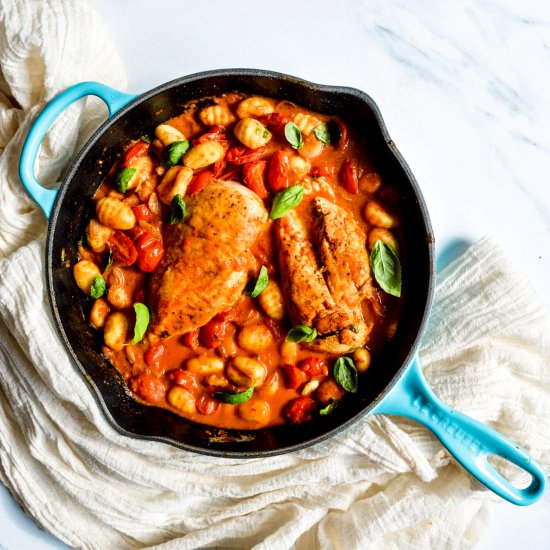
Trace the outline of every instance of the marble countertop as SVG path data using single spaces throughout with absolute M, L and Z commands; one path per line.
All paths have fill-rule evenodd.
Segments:
M 509 0 L 408 1 L 354 0 L 262 3 L 253 0 L 196 2 L 171 0 L 119 2 L 88 0 L 104 19 L 127 69 L 130 92 L 139 93 L 180 76 L 209 69 L 233 67 L 263 68 L 295 75 L 314 82 L 351 86 L 369 93 L 380 107 L 389 132 L 421 185 L 430 212 L 439 252 L 457 239 L 473 242 L 488 234 L 500 242 L 540 295 L 540 299 L 550 308 L 550 106 L 548 84 L 550 61 L 550 9 L 544 0 L 530 0 L 519 3 Z M 505 502 L 494 504 L 490 526 L 478 549 L 544 548 L 550 539 L 550 498 L 548 493 L 541 502 L 523 510 Z M 65 547 L 38 529 L 18 508 L 0 484 L 0 549 Z

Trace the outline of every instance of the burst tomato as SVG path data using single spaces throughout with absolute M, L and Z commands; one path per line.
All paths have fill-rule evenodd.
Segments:
M 152 403 L 160 403 L 164 401 L 165 393 L 165 387 L 159 379 L 152 375 L 143 373 L 139 375 L 133 379 L 132 378 L 131 385 L 133 391 L 146 401 Z
M 347 191 L 355 195 L 358 191 L 358 180 L 356 167 L 348 160 L 346 159 L 343 164 L 339 176 L 340 182 Z
M 289 183 L 288 178 L 289 166 L 289 162 L 287 154 L 284 151 L 280 150 L 274 153 L 269 162 L 267 178 L 269 185 L 273 191 L 280 191 L 287 188 Z
M 280 113 L 271 113 L 269 114 L 260 116 L 259 119 L 271 132 L 279 138 L 285 139 L 284 132 L 285 126 L 290 120 L 287 116 Z
M 289 389 L 296 389 L 300 386 L 307 381 L 307 377 L 304 372 L 293 365 L 287 364 L 283 364 L 281 367 L 285 374 L 286 384 Z
M 196 406 L 199 412 L 204 415 L 209 415 L 215 412 L 219 408 L 220 403 L 208 394 L 203 394 L 197 399 Z
M 301 396 L 288 403 L 284 410 L 284 415 L 291 423 L 296 424 L 302 423 L 311 420 L 317 406 L 315 399 L 309 396 Z
M 267 146 L 263 146 L 256 149 L 251 149 L 245 146 L 234 146 L 230 148 L 227 152 L 225 159 L 226 161 L 236 165 L 240 165 L 260 159 L 264 155 L 267 150 Z
M 166 376 L 170 381 L 179 386 L 184 387 L 187 389 L 192 390 L 196 389 L 198 386 L 196 379 L 191 372 L 180 369 L 174 369 L 176 370 L 169 371 Z
M 183 335 L 182 339 L 184 345 L 194 351 L 199 347 L 199 328 L 189 332 Z
M 115 230 L 109 239 L 108 244 L 112 252 L 113 259 L 125 266 L 130 266 L 138 259 L 138 253 L 133 243 L 129 237 L 119 230 Z
M 162 344 L 158 344 L 150 347 L 145 353 L 144 357 L 145 361 L 148 366 L 154 366 L 158 364 L 165 350 L 164 346 Z
M 221 126 L 212 126 L 209 131 L 197 138 L 192 141 L 193 145 L 210 141 L 226 141 L 225 128 Z
M 226 328 L 226 322 L 222 321 L 218 321 L 212 320 L 206 325 L 201 328 L 200 333 L 200 340 L 204 346 L 211 349 L 219 347 L 223 340 L 225 336 Z
M 164 248 L 161 242 L 148 232 L 146 232 L 138 238 L 136 242 L 137 256 L 137 265 L 141 271 L 149 273 L 154 271 L 158 266 L 164 254 Z
M 195 175 L 192 179 L 187 189 L 187 195 L 194 196 L 207 187 L 211 183 L 214 178 L 214 174 L 209 170 L 204 170 Z
M 328 376 L 328 367 L 326 361 L 317 357 L 312 357 L 307 358 L 303 360 L 298 364 L 298 368 L 307 375 L 308 378 L 313 378 L 321 376 Z
M 243 183 L 254 192 L 262 199 L 266 199 L 269 195 L 264 182 L 265 173 L 267 165 L 267 161 L 263 160 L 260 160 L 247 163 L 243 166 Z
M 139 141 L 134 144 L 126 151 L 122 157 L 121 163 L 123 168 L 127 168 L 138 158 L 144 156 L 149 150 L 149 144 L 142 141 Z
M 312 169 L 311 175 L 314 177 L 333 177 L 335 169 L 335 167 L 330 165 L 321 165 L 323 166 L 316 167 Z
M 133 211 L 135 216 L 138 221 L 147 221 L 147 222 L 151 221 L 152 216 L 151 212 L 146 204 L 140 204 L 132 208 L 132 212 Z

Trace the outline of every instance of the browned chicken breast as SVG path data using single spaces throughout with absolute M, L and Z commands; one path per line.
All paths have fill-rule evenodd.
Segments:
M 324 198 L 318 197 L 311 202 L 312 213 L 316 226 L 310 235 L 295 211 L 291 211 L 278 221 L 276 229 L 282 279 L 289 310 L 293 323 L 306 325 L 317 329 L 319 336 L 309 347 L 336 354 L 346 353 L 355 348 L 364 346 L 373 324 L 371 319 L 364 319 L 361 304 L 372 292 L 368 255 L 365 244 L 365 237 L 351 216 L 343 209 Z
M 254 263 L 250 250 L 267 222 L 268 214 L 258 196 L 243 185 L 228 181 L 218 181 L 212 183 L 188 204 L 188 215 L 184 221 L 169 228 L 165 246 L 166 254 L 152 278 L 150 302 L 153 313 L 151 327 L 155 334 L 165 337 L 183 334 L 206 324 L 213 316 L 232 307 L 241 296 Z

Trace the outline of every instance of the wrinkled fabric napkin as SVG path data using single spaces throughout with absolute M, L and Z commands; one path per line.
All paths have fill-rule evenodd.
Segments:
M 426 429 L 406 419 L 372 414 L 331 440 L 296 453 L 264 459 L 236 460 L 198 456 L 160 443 L 139 441 L 119 435 L 106 423 L 85 381 L 77 372 L 59 340 L 49 310 L 44 281 L 44 246 L 46 222 L 38 208 L 26 195 L 17 176 L 18 157 L 27 130 L 44 103 L 69 85 L 84 80 L 96 80 L 124 89 L 124 71 L 96 15 L 82 2 L 8 2 L 0 17 L 0 479 L 29 514 L 50 533 L 78 548 L 194 548 L 207 546 L 229 548 L 469 548 L 477 542 L 487 522 L 490 501 L 497 499 L 464 472 Z M 487 423 L 525 447 L 545 468 L 550 468 L 550 320 L 521 273 L 517 272 L 496 244 L 484 239 L 438 275 L 435 303 L 419 356 L 425 373 L 436 393 L 449 405 Z M 54 181 L 80 142 L 98 123 L 103 111 L 96 105 L 79 103 L 62 115 L 44 143 L 37 167 L 40 180 Z M 526 481 L 516 470 L 506 473 L 512 481 Z

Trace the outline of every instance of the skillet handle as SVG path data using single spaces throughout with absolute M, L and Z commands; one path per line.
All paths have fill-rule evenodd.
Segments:
M 45 135 L 56 119 L 67 107 L 76 101 L 88 95 L 94 95 L 100 98 L 107 104 L 110 117 L 137 96 L 124 93 L 97 82 L 82 82 L 69 88 L 50 101 L 39 115 L 29 131 L 21 153 L 19 168 L 20 179 L 30 195 L 41 208 L 48 219 L 49 218 L 58 190 L 54 189 L 47 189 L 41 186 L 35 176 L 34 169 L 36 159 L 40 145 Z
M 543 495 L 546 484 L 546 474 L 542 468 L 524 449 L 489 427 L 457 411 L 450 409 L 438 399 L 428 386 L 420 368 L 416 357 L 391 392 L 374 408 L 373 413 L 394 414 L 408 417 L 422 423 L 432 431 L 455 458 L 466 470 L 493 492 L 514 504 L 524 506 L 536 502 Z M 530 485 L 523 489 L 516 488 L 493 468 L 487 459 L 490 454 L 495 454 L 509 461 L 529 473 L 532 477 Z

